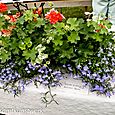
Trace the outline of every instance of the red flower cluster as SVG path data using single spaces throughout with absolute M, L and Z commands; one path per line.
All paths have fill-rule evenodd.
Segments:
M 12 30 L 16 27 L 15 23 L 13 22 L 16 22 L 18 17 L 22 16 L 21 15 L 18 11 L 15 15 L 4 15 L 4 18 L 10 22 L 14 23 L 12 26 L 8 26 L 8 29 L 3 29 L 1 30 L 2 36 L 10 36 L 12 32 Z
M 32 12 L 35 14 L 41 15 L 42 11 L 42 7 L 40 7 Z
M 12 15 L 8 15 L 10 19 L 10 22 L 16 22 L 17 19 Z
M 51 10 L 49 10 L 51 11 L 47 13 L 45 17 L 45 18 L 49 20 L 51 24 L 54 24 L 58 22 L 63 20 L 64 18 L 64 16 L 60 13 L 57 11 L 53 9 Z
M 4 3 L 0 3 L 0 13 L 6 12 L 8 8 L 7 7 Z
M 10 36 L 11 34 L 11 30 L 7 29 L 5 29 L 1 30 L 1 31 L 4 37 L 5 36 Z
M 21 15 L 18 11 L 15 15 L 4 15 L 5 19 L 8 20 L 10 21 L 8 22 L 16 22 L 18 17 L 22 16 Z
M 11 26 L 9 26 L 8 29 L 3 29 L 1 30 L 2 36 L 10 36 L 12 32 L 12 30 L 17 26 L 13 25 Z

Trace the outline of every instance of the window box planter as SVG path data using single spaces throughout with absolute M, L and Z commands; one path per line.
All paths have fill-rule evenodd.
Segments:
M 55 87 L 61 85 L 60 82 L 63 79 L 65 79 L 64 74 L 67 73 L 74 79 L 79 79 L 83 82 L 84 86 L 89 86 L 91 92 L 96 92 L 101 95 L 103 94 L 110 97 L 114 92 L 114 83 L 115 79 L 114 75 L 115 67 L 115 44 L 114 33 L 107 30 L 111 27 L 111 23 L 107 20 L 103 20 L 105 19 L 95 21 L 91 20 L 86 21 L 82 19 L 73 18 L 65 19 L 63 15 L 54 9 L 52 9 L 46 14 L 44 19 L 41 15 L 41 11 L 42 12 L 40 8 L 36 9 L 32 9 L 24 11 L 18 12 L 14 12 L 14 14 L 7 14 L 7 5 L 0 3 L 0 37 L 0 78 L 1 88 L 6 91 L 11 92 L 15 95 L 21 94 L 27 85 L 33 82 L 37 87 L 40 83 L 48 87 L 49 91 L 45 93 L 45 97 L 48 93 L 56 103 L 53 97 L 55 96 L 51 94 L 51 87 Z M 47 103 L 46 97 L 44 100 Z

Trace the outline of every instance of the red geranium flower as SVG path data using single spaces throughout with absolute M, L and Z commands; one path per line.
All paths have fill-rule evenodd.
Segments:
M 8 8 L 7 7 L 4 3 L 0 3 L 0 13 L 6 12 Z
M 12 15 L 8 15 L 10 18 L 10 22 L 16 22 L 17 19 Z
M 1 31 L 4 37 L 5 36 L 10 36 L 11 35 L 11 31 L 7 29 L 5 29 L 1 30 Z
M 17 18 L 19 18 L 21 15 L 20 11 L 19 13 L 18 11 L 15 16 Z
M 51 11 L 47 13 L 45 18 L 49 20 L 51 24 L 54 24 L 58 22 L 58 21 L 62 21 L 64 18 L 64 16 L 60 13 L 57 11 L 53 9 L 51 10 L 49 10 Z
M 62 21 L 64 17 L 61 13 L 58 12 L 57 15 L 58 21 Z

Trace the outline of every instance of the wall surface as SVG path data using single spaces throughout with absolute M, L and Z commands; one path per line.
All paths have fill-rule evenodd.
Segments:
M 81 82 L 76 80 L 69 79 L 67 80 L 63 80 L 63 86 L 56 88 L 53 89 L 53 93 L 57 94 L 55 98 L 58 101 L 59 105 L 54 104 L 56 103 L 52 103 L 46 108 L 45 106 L 41 100 L 42 93 L 47 89 L 41 86 L 40 85 L 39 89 L 36 89 L 35 86 L 31 85 L 27 87 L 24 93 L 20 96 L 15 98 L 10 94 L 4 93 L 3 90 L 0 90 L 0 113 L 6 113 L 6 115 L 115 115 L 115 96 L 113 96 L 110 98 L 109 98 L 102 96 L 97 96 L 94 94 L 88 92 L 88 88 L 83 89 Z

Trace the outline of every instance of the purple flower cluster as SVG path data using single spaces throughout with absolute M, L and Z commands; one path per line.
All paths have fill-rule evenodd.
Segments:
M 13 84 L 15 83 L 21 78 L 20 74 L 18 74 L 15 70 L 11 69 L 15 66 L 13 63 L 9 63 L 9 65 L 8 65 L 2 69 L 1 68 L 0 75 L 0 87 L 8 91 L 9 92 L 13 93 L 14 95 L 17 94 L 18 90 L 19 91 L 18 87 L 17 87 Z
M 98 91 L 102 93 L 104 93 L 105 90 L 103 86 L 95 85 L 93 89 L 92 87 L 92 91 Z
M 4 85 L 5 87 L 3 88 L 14 95 L 14 96 L 22 93 L 22 91 L 23 93 L 27 85 L 28 85 L 33 82 L 31 81 L 33 80 L 29 80 L 19 79 L 13 86 L 13 81 L 12 83 L 12 87 L 10 82 L 6 87 L 5 84 Z M 10 84 L 10 85 L 9 86 L 9 84 Z
M 43 66 L 43 67 L 38 70 L 39 74 L 38 79 L 39 77 L 38 81 L 42 84 L 46 85 L 55 86 L 60 85 L 59 81 L 63 79 L 62 75 L 60 71 L 53 71 L 53 70 Z
M 59 81 L 62 79 L 63 79 L 62 74 L 59 70 L 53 70 L 48 67 L 41 64 L 37 64 L 33 65 L 28 61 L 27 62 L 27 68 L 26 66 L 25 71 L 28 73 L 26 74 L 31 74 L 31 72 L 34 72 L 34 75 L 32 79 L 34 81 L 40 82 L 40 84 L 54 86 L 60 85 Z
M 23 68 L 25 68 L 26 76 L 32 76 L 30 77 L 25 77 L 21 75 L 14 69 L 15 65 L 16 64 L 11 63 L 5 67 L 6 68 L 1 69 L 0 74 L 0 87 L 14 94 L 15 95 L 16 95 L 22 92 L 23 90 L 24 92 L 25 87 L 29 84 L 33 82 L 39 82 L 41 84 L 51 86 L 55 86 L 60 85 L 60 80 L 63 79 L 62 74 L 59 70 L 53 70 L 48 67 L 41 64 L 37 64 L 33 65 L 28 60 L 26 63 L 26 67 Z
M 12 63 L 7 64 L 6 67 L 2 68 L 0 71 L 0 88 L 2 88 L 8 91 L 9 92 L 14 93 L 12 94 L 16 95 L 22 92 L 23 91 L 24 91 L 26 85 L 30 84 L 32 81 L 30 80 L 25 80 L 21 78 L 22 76 L 14 69 L 15 65 L 15 64 L 11 62 Z
M 111 82 L 113 83 L 114 81 L 113 82 L 114 76 L 115 75 L 110 73 L 109 74 L 110 70 L 107 72 L 108 71 L 104 72 L 100 69 L 99 71 L 95 72 L 92 71 L 90 67 L 86 66 L 88 65 L 82 66 L 78 65 L 76 68 L 76 74 L 72 74 L 74 73 L 70 74 L 72 75 L 74 79 L 82 79 L 84 86 L 88 85 L 89 87 L 90 85 L 91 91 L 96 91 L 101 94 L 106 94 L 106 96 L 110 96 L 111 94 L 110 92 L 111 92 L 111 87 L 112 89 Z M 109 89 L 110 91 L 109 93 Z M 113 91 L 112 92 L 113 94 Z
M 112 84 L 115 84 L 115 56 L 113 54 L 114 51 L 112 45 L 111 47 L 111 43 L 109 48 L 99 48 L 99 52 L 97 53 L 97 57 L 96 57 L 86 60 L 87 61 L 81 64 L 78 64 L 76 67 L 71 65 L 72 64 L 67 64 L 62 66 L 64 67 L 65 69 L 66 67 L 69 72 L 71 77 L 73 77 L 75 79 L 81 79 L 83 82 L 83 84 L 91 86 L 90 87 L 91 91 L 96 91 L 100 94 L 105 94 L 106 96 L 110 96 L 112 95 L 114 91 L 113 90 L 114 86 L 113 88 Z
M 7 68 L 3 68 L 0 73 L 0 82 L 9 83 L 15 81 L 21 77 L 20 74 L 19 74 L 15 71 L 11 69 L 13 68 L 9 67 L 5 67 Z
M 114 92 L 110 93 L 112 92 L 106 91 L 106 90 L 103 86 L 95 85 L 95 87 L 90 90 L 93 91 L 99 91 L 102 95 L 104 92 L 107 97 L 113 96 L 111 95 L 114 94 Z

